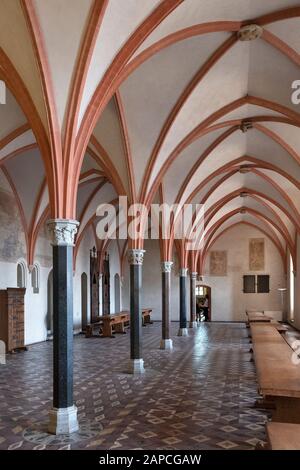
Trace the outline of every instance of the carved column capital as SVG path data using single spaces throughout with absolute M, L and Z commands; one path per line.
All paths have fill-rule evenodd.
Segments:
M 188 272 L 188 268 L 180 268 L 179 275 L 182 277 L 186 277 Z
M 129 250 L 128 251 L 128 261 L 130 265 L 142 265 L 143 263 L 144 256 L 145 250 L 141 249 L 131 249 Z
M 74 246 L 75 235 L 76 235 L 79 223 L 78 221 L 70 219 L 52 219 L 47 222 L 48 228 L 51 238 L 51 242 L 53 246 Z
M 164 273 L 171 273 L 171 270 L 173 263 L 172 261 L 165 261 L 161 262 L 161 271 Z
M 197 280 L 197 274 L 199 273 L 195 272 L 191 272 L 190 275 L 192 279 Z

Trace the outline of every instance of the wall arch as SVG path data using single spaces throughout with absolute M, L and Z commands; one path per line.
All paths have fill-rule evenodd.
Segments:
M 17 287 L 20 288 L 26 288 L 27 286 L 27 266 L 25 260 L 19 260 L 17 264 Z

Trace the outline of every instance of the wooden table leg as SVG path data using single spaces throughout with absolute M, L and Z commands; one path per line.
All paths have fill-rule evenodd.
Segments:
M 114 337 L 112 333 L 112 327 L 110 321 L 103 321 L 103 332 L 102 330 L 103 337 Z
M 273 397 L 275 404 L 275 408 L 272 412 L 272 421 L 289 423 L 293 423 L 300 424 L 300 398 L 284 397 Z
M 273 398 L 271 397 L 262 397 L 264 398 L 260 398 L 255 401 L 254 407 L 260 409 L 270 409 L 275 410 L 275 402 Z
M 122 322 L 114 324 L 114 332 L 120 334 L 126 334 L 126 332 L 124 328 L 124 322 Z

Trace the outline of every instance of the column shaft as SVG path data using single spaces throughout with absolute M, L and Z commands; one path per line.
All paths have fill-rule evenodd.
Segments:
M 53 246 L 53 334 L 53 404 L 55 408 L 66 408 L 73 405 L 73 246 Z
M 190 324 L 190 328 L 194 328 L 197 327 L 196 316 L 196 281 L 197 273 L 193 272 L 192 271 L 190 278 Z
M 78 430 L 77 409 L 74 405 L 73 400 L 73 254 L 74 238 L 77 231 L 78 222 L 73 220 L 55 219 L 48 222 L 48 226 L 52 235 L 53 255 L 53 407 L 50 411 L 49 416 L 50 419 L 48 429 L 50 433 L 57 434 L 69 434 Z
M 169 339 L 170 337 L 170 317 L 169 319 L 170 311 L 170 273 L 168 272 L 162 272 L 162 339 Z
M 162 270 L 162 338 L 160 346 L 161 349 L 166 349 L 170 350 L 173 346 L 172 341 L 170 338 L 170 297 L 171 275 L 171 267 L 173 263 L 168 261 L 166 261 L 161 264 Z
M 131 264 L 130 267 L 130 333 L 131 359 L 142 359 L 142 324 L 140 299 L 141 295 L 142 273 L 142 265 L 137 265 Z
M 142 267 L 144 250 L 132 249 L 129 252 L 130 274 L 130 356 L 129 373 L 144 373 L 144 365 L 142 357 L 142 323 L 141 300 L 142 274 Z
M 179 329 L 178 336 L 188 336 L 187 325 L 186 301 L 186 284 L 187 270 L 188 269 L 184 268 L 180 271 L 179 283 L 180 291 L 180 324 Z

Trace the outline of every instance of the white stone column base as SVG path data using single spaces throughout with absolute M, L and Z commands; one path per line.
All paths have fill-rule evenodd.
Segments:
M 161 339 L 160 345 L 160 349 L 165 350 L 172 350 L 173 348 L 173 343 L 172 339 Z
M 144 360 L 142 359 L 130 359 L 129 366 L 129 373 L 134 374 L 142 374 L 145 372 L 144 365 Z
M 189 336 L 188 331 L 188 329 L 186 328 L 179 328 L 178 332 L 178 336 Z
M 197 321 L 194 321 L 192 322 L 189 323 L 189 328 L 197 328 Z
M 79 430 L 79 426 L 77 418 L 77 408 L 74 404 L 73 406 L 65 408 L 54 408 L 50 410 L 49 415 L 50 420 L 49 421 L 48 429 L 49 433 L 57 435 L 60 434 L 70 434 Z

